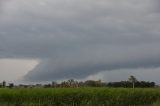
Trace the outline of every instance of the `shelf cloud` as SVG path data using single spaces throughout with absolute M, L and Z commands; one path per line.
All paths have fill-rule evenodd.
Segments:
M 109 71 L 121 69 L 126 69 L 147 68 L 160 67 L 160 15 L 159 0 L 123 0 L 119 1 L 113 0 L 33 0 L 1 0 L 0 5 L 0 58 L 31 58 L 40 60 L 40 63 L 32 70 L 24 76 L 24 80 L 31 81 L 45 81 L 67 79 L 72 78 L 81 79 L 105 70 Z

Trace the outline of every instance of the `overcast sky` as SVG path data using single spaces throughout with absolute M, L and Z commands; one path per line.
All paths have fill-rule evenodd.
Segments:
M 154 81 L 160 83 L 160 59 L 160 0 L 0 0 L 0 73 L 1 77 L 0 80 L 11 80 L 21 79 L 27 82 L 34 82 L 58 80 L 71 79 L 102 79 L 106 81 L 128 80 L 129 75 L 134 75 L 140 80 Z

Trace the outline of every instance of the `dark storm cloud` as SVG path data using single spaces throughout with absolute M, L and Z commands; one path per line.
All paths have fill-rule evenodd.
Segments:
M 103 45 L 102 45 L 98 47 L 93 47 L 85 48 L 89 50 L 83 50 L 85 49 L 76 52 L 71 55 L 67 55 L 67 53 L 65 57 L 59 57 L 58 60 L 54 59 L 55 60 L 48 60 L 43 63 L 43 62 L 36 67 L 34 71 L 29 72 L 28 76 L 26 77 L 28 78 L 32 77 L 35 80 L 47 80 L 60 79 L 79 78 L 84 78 L 88 76 L 88 75 L 95 74 L 99 71 L 107 70 L 111 70 L 127 68 L 137 68 L 141 67 L 145 68 L 154 67 L 159 67 L 160 60 L 157 57 L 160 55 L 158 54 L 160 51 L 156 49 L 160 49 L 160 48 L 155 45 L 151 46 L 155 48 L 150 48 L 149 45 L 145 47 L 146 46 L 138 47 L 134 47 L 130 48 L 126 47 L 118 47 L 120 48 L 114 47 L 103 47 Z M 157 53 L 151 53 L 148 51 L 157 51 Z M 47 78 L 42 76 L 48 76 Z M 54 71 L 55 69 L 54 74 L 53 73 L 53 69 Z M 47 70 L 46 69 L 46 67 L 48 67 Z M 44 72 L 45 69 L 46 70 L 45 73 Z
M 57 79 L 79 78 L 83 78 L 101 71 L 127 68 L 152 67 L 160 67 L 160 26 L 159 13 L 155 13 L 155 10 L 158 10 L 156 0 L 151 1 L 149 0 L 123 0 L 119 1 L 107 0 L 80 0 L 82 1 L 74 0 L 59 1 L 57 0 L 34 0 L 36 1 L 28 0 L 10 0 L 5 7 L 2 16 L 0 19 L 0 58 L 32 58 L 41 60 L 40 64 L 27 74 L 24 78 L 25 79 L 33 81 L 43 81 Z

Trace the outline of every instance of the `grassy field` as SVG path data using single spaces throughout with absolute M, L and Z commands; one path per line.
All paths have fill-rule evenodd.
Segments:
M 1 89 L 0 90 L 0 106 L 160 106 L 159 99 L 160 101 L 160 89 L 156 88 L 144 88 L 146 89 L 138 88 L 134 89 L 122 88 L 25 88 L 15 88 L 11 89 L 7 88 L 3 88 Z

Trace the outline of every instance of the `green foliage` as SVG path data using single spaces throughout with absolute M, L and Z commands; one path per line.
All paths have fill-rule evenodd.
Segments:
M 17 88 L 11 89 L 3 88 L 1 89 L 0 90 L 0 106 L 148 106 L 153 104 L 153 106 L 158 106 L 156 101 L 160 100 L 160 89 L 156 88 L 144 88 L 146 89 L 138 88 L 134 89 L 124 88 L 22 88 Z
M 122 81 L 120 82 L 111 82 L 106 85 L 109 87 L 118 87 L 131 88 L 133 87 L 132 82 L 126 81 Z M 134 86 L 137 88 L 150 88 L 155 87 L 155 83 L 153 82 L 152 82 L 138 81 L 134 83 Z
M 150 106 L 160 106 L 160 102 L 159 101 L 157 101 L 155 102 Z

